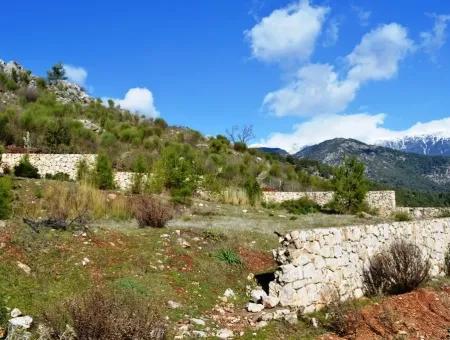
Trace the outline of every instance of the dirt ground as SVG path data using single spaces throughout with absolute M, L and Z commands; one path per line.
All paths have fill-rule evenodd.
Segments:
M 428 288 L 422 288 L 409 293 L 384 299 L 379 303 L 363 308 L 360 314 L 355 317 L 354 328 L 351 333 L 343 337 L 332 334 L 328 334 L 320 337 L 321 340 L 356 339 L 450 339 L 450 286 L 445 286 L 441 289 L 435 290 Z

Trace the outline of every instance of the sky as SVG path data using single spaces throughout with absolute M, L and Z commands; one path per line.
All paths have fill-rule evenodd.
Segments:
M 302 147 L 337 137 L 355 138 L 370 143 L 409 135 L 434 134 L 450 136 L 450 1 L 434 0 L 399 0 L 395 1 L 343 0 L 306 1 L 260 0 L 124 1 L 82 0 L 60 2 L 42 0 L 5 2 L 0 13 L 0 59 L 17 61 L 37 75 L 44 75 L 53 63 L 62 62 L 70 79 L 82 85 L 92 96 L 116 101 L 122 107 L 152 117 L 160 116 L 173 125 L 187 126 L 209 135 L 222 134 L 233 125 L 253 125 L 255 134 L 254 144 L 283 148 L 293 153 Z

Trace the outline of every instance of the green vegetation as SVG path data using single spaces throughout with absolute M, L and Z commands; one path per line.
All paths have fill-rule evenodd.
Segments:
M 321 209 L 319 205 L 306 197 L 295 200 L 291 200 L 285 201 L 280 204 L 280 207 L 287 210 L 289 213 L 298 215 L 302 215 L 319 212 L 321 211 Z
M 65 72 L 65 70 L 62 64 L 63 63 L 56 63 L 47 73 L 47 77 L 48 81 L 50 84 L 54 84 L 61 80 L 66 80 L 67 78 Z
M 95 184 L 98 188 L 103 190 L 108 189 L 114 189 L 115 185 L 114 182 L 114 178 L 112 164 L 108 157 L 102 153 L 98 155 L 95 166 L 93 175 Z
M 368 182 L 364 173 L 365 167 L 363 163 L 358 161 L 356 158 L 347 158 L 342 165 L 336 168 L 333 180 L 332 181 L 335 193 L 334 198 L 330 205 L 335 210 L 341 213 L 355 213 L 366 209 L 364 201 L 368 190 Z
M 0 177 L 0 219 L 5 219 L 9 217 L 11 213 L 11 204 L 13 196 L 12 193 L 12 181 L 10 177 Z M 1 303 L 0 305 L 0 310 L 1 308 Z
M 32 165 L 29 159 L 28 155 L 24 155 L 19 162 L 19 164 L 14 167 L 14 175 L 18 177 L 31 178 L 40 178 L 37 168 Z
M 230 265 L 241 265 L 242 261 L 238 254 L 237 254 L 231 249 L 222 249 L 217 252 L 216 256 L 219 260 L 224 262 Z
M 396 212 L 394 212 L 392 217 L 393 217 L 394 220 L 400 222 L 404 221 L 408 221 L 412 220 L 412 218 L 408 212 L 398 211 Z

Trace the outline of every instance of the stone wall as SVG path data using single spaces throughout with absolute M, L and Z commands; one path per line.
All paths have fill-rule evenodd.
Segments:
M 403 212 L 409 214 L 411 218 L 418 219 L 428 219 L 433 218 L 450 217 L 450 207 L 397 207 L 396 210 L 398 212 Z
M 334 192 L 263 192 L 263 201 L 268 202 L 279 203 L 288 200 L 293 200 L 307 197 L 322 206 L 330 202 L 333 198 Z M 396 200 L 395 191 L 370 191 L 367 195 L 366 200 L 370 208 L 378 209 L 382 213 L 390 213 L 396 209 Z
M 319 309 L 329 302 L 332 295 L 338 291 L 343 300 L 352 297 L 357 298 L 363 296 L 362 271 L 368 261 L 369 257 L 381 251 L 395 239 L 406 239 L 416 243 L 431 260 L 431 274 L 435 276 L 444 274 L 444 256 L 450 241 L 450 218 L 404 222 L 397 222 L 375 225 L 367 225 L 338 228 L 330 228 L 293 231 L 280 238 L 280 247 L 274 251 L 274 255 L 280 266 L 275 275 L 275 281 L 271 282 L 269 294 L 280 299 L 281 305 L 302 308 L 306 313 L 314 311 Z
M 77 166 L 80 161 L 84 159 L 89 164 L 94 164 L 96 160 L 97 155 L 93 154 L 29 154 L 28 156 L 32 165 L 38 169 L 39 174 L 43 177 L 47 174 L 51 174 L 53 175 L 59 172 L 68 174 L 71 179 L 76 179 Z M 3 171 L 6 167 L 12 170 L 19 162 L 24 155 L 24 154 L 5 153 L 1 155 L 0 171 Z

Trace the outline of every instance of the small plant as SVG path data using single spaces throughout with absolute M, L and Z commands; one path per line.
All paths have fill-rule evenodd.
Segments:
M 362 317 L 357 305 L 356 300 L 353 299 L 345 301 L 342 301 L 339 294 L 334 293 L 330 302 L 327 306 L 326 310 L 328 317 L 324 320 L 324 324 L 326 328 L 340 336 L 350 336 L 355 334 L 357 328 L 361 321 Z
M 159 200 L 154 197 L 141 195 L 135 198 L 133 204 L 133 209 L 134 215 L 140 227 L 147 227 L 160 228 L 164 227 L 169 220 L 173 218 L 173 211 L 171 207 L 163 203 Z
M 0 180 L 0 219 L 5 219 L 9 217 L 11 213 L 12 191 L 12 182 L 10 177 L 1 177 Z
M 29 159 L 28 155 L 24 155 L 19 162 L 19 164 L 14 167 L 14 175 L 18 177 L 32 178 L 36 178 L 36 179 L 40 178 L 40 176 L 38 172 L 38 169 L 32 165 Z
M 2 295 L 4 294 L 0 294 L 0 328 L 2 328 L 4 329 L 8 321 L 9 317 L 10 316 L 6 305 L 5 296 Z
M 392 216 L 394 220 L 399 222 L 406 221 L 411 221 L 412 219 L 408 212 L 402 211 L 398 211 L 394 213 L 393 214 Z
M 64 181 L 70 181 L 70 177 L 68 174 L 60 172 L 59 172 L 55 174 L 51 174 L 47 173 L 45 175 L 45 179 L 53 180 Z
M 77 172 L 76 177 L 78 181 L 88 183 L 90 182 L 92 178 L 91 179 L 92 175 L 89 166 L 86 160 L 84 159 L 83 159 L 79 161 L 77 165 Z
M 206 230 L 204 231 L 203 231 L 202 235 L 205 240 L 208 240 L 214 242 L 218 242 L 223 241 L 227 239 L 226 235 L 220 232 L 215 231 L 211 230 Z
M 447 250 L 445 254 L 444 261 L 444 266 L 445 272 L 447 276 L 450 276 L 450 243 L 447 247 Z
M 320 211 L 320 207 L 318 204 L 306 197 L 303 197 L 297 200 L 290 200 L 282 202 L 280 206 L 288 211 L 289 213 L 298 215 L 302 215 L 311 213 L 315 213 Z
M 129 294 L 125 296 L 117 293 L 106 293 L 98 289 L 88 293 L 81 297 L 75 298 L 65 303 L 56 310 L 51 313 L 45 313 L 44 318 L 46 326 L 50 328 L 52 339 L 61 339 L 66 338 L 62 335 L 66 330 L 66 323 L 72 327 L 77 339 L 121 339 L 119 340 L 131 339 L 154 340 L 166 338 L 166 325 L 154 307 L 142 301 L 141 299 Z
M 230 265 L 241 265 L 242 261 L 239 255 L 235 253 L 232 249 L 220 249 L 216 255 L 216 256 L 219 260 L 224 262 Z
M 368 267 L 363 270 L 363 281 L 367 294 L 371 295 L 388 294 L 399 294 L 409 292 L 416 288 L 422 283 L 429 279 L 430 261 L 424 258 L 420 249 L 414 244 L 404 240 L 400 240 L 392 243 L 388 248 L 372 257 L 369 261 Z

